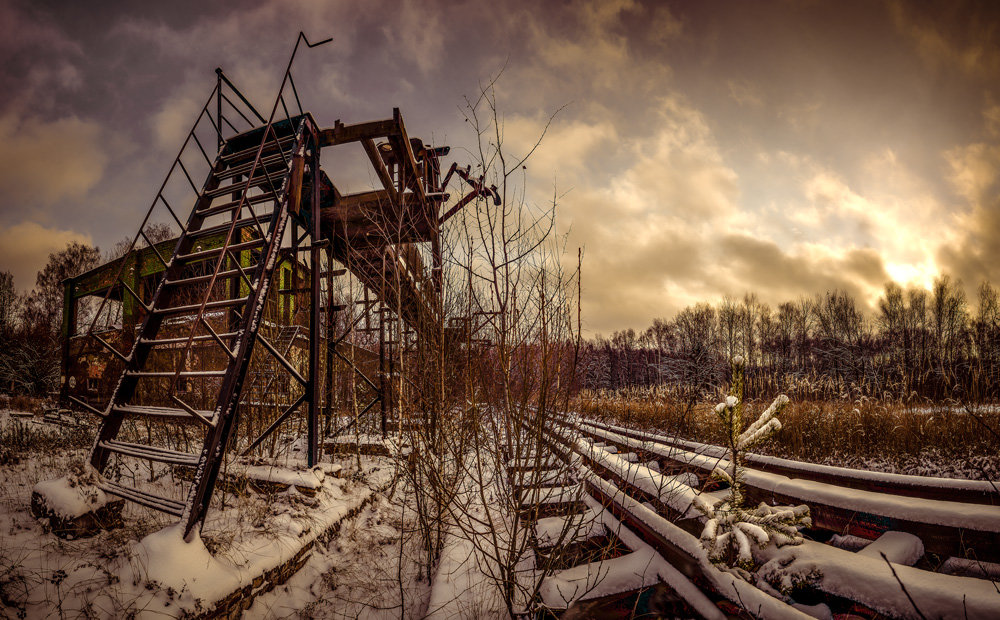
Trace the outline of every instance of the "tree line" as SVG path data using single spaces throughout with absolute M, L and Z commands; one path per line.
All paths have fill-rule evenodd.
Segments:
M 100 249 L 72 241 L 65 249 L 50 254 L 46 265 L 37 274 L 35 287 L 23 295 L 16 290 L 11 272 L 0 272 L 0 342 L 5 343 L 0 349 L 0 384 L 3 390 L 21 394 L 44 395 L 58 389 L 60 365 L 60 340 L 64 299 L 63 280 L 88 270 L 98 265 L 101 259 Z
M 866 313 L 851 295 L 841 290 L 785 302 L 773 308 L 751 292 L 740 298 L 727 297 L 715 305 L 701 303 L 685 308 L 671 319 L 656 319 L 644 332 L 627 329 L 586 342 L 582 357 L 581 380 L 584 388 L 613 390 L 667 386 L 686 399 L 697 399 L 728 380 L 729 360 L 738 355 L 745 359 L 748 398 L 782 392 L 813 398 L 866 397 L 912 401 L 917 399 L 985 401 L 997 398 L 997 378 L 1000 371 L 1000 298 L 996 287 L 984 281 L 971 304 L 960 282 L 945 274 L 934 281 L 930 290 L 886 283 L 874 313 Z
M 579 354 L 578 383 L 582 388 L 615 390 L 667 386 L 692 403 L 728 380 L 729 362 L 737 354 L 745 359 L 747 396 L 760 398 L 780 391 L 804 397 L 831 398 L 862 395 L 884 399 L 993 400 L 1000 396 L 1000 292 L 989 282 L 982 283 L 971 301 L 960 282 L 946 274 L 935 280 L 930 290 L 887 283 L 873 312 L 866 312 L 851 295 L 840 289 L 771 306 L 751 292 L 740 298 L 726 297 L 717 304 L 700 303 L 683 309 L 672 318 L 656 318 L 646 330 L 625 329 L 584 342 Z M 32 291 L 19 295 L 9 272 L 0 272 L 0 367 L 0 386 L 7 391 L 40 395 L 58 388 L 60 333 L 63 302 L 63 281 L 121 253 L 113 250 L 103 257 L 99 249 L 75 242 L 51 254 Z
M 62 321 L 65 291 L 63 281 L 127 254 L 132 245 L 131 237 L 125 237 L 114 244 L 104 253 L 98 248 L 85 243 L 71 242 L 63 249 L 49 254 L 46 264 L 37 274 L 35 286 L 29 291 L 20 294 L 15 287 L 12 272 L 0 271 L 0 348 L 0 391 L 38 396 L 48 394 L 58 389 L 59 381 Z M 144 230 L 147 239 L 154 243 L 172 238 L 176 234 L 168 224 L 150 223 Z M 80 308 L 80 325 L 86 325 L 90 318 L 89 308 Z M 145 243 L 140 241 L 135 247 L 144 247 Z

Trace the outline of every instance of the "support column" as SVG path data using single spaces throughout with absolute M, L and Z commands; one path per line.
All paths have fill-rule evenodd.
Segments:
M 310 303 L 309 385 L 308 436 L 308 467 L 314 466 L 319 461 L 319 413 L 322 398 L 320 372 L 320 282 L 321 278 L 320 251 L 320 195 L 319 150 L 314 140 L 311 145 L 310 172 L 312 183 L 310 235 L 311 239 L 310 252 L 310 278 L 311 282 Z M 327 309 L 328 315 L 330 311 L 329 305 Z
M 61 331 L 62 358 L 61 362 L 60 405 L 68 404 L 69 376 L 70 342 L 76 331 L 77 314 L 76 310 L 75 285 L 73 278 L 63 279 L 64 293 L 64 301 Z
M 333 372 L 334 360 L 334 353 L 331 344 L 335 330 L 335 314 L 333 310 L 333 303 L 334 299 L 333 290 L 334 277 L 333 272 L 333 248 L 332 240 L 326 248 L 326 255 L 327 265 L 326 270 L 327 276 L 326 280 L 327 286 L 325 323 L 326 327 L 325 335 L 326 349 L 325 359 L 326 363 L 325 372 L 325 387 L 323 391 L 325 400 L 323 410 L 326 416 L 324 435 L 329 433 L 333 410 L 334 392 Z
M 389 387 L 386 375 L 386 330 L 384 306 L 385 292 L 385 257 L 383 253 L 382 278 L 382 285 L 378 301 L 379 305 L 379 382 L 381 417 L 381 432 L 384 437 L 387 431 L 387 421 L 388 393 Z

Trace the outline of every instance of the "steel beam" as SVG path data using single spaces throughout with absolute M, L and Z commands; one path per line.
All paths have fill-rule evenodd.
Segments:
M 311 214 L 310 276 L 311 280 L 310 317 L 310 337 L 308 430 L 308 454 L 307 465 L 312 468 L 319 460 L 319 424 L 318 419 L 322 395 L 320 373 L 320 288 L 321 274 L 320 213 L 321 209 L 320 198 L 320 177 L 319 173 L 320 161 L 318 145 L 313 144 L 310 166 L 312 179 Z

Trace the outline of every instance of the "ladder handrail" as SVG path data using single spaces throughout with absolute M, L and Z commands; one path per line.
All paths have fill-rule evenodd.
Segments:
M 179 166 L 184 167 L 182 158 L 193 139 L 203 157 L 213 170 L 218 166 L 218 155 L 215 163 L 210 160 L 196 133 L 203 120 L 207 118 L 213 130 L 219 137 L 220 143 L 224 142 L 222 135 L 222 126 L 225 119 L 220 105 L 217 111 L 219 118 L 213 119 L 209 107 L 213 97 L 220 100 L 225 99 L 236 112 L 243 116 L 242 112 L 225 96 L 221 85 L 227 85 L 232 91 L 253 113 L 259 117 L 257 110 L 219 68 L 217 72 L 219 80 L 200 109 L 199 113 L 191 127 L 170 166 L 127 249 L 120 258 L 120 263 L 84 335 L 93 338 L 95 329 L 113 291 L 120 284 L 124 284 L 122 277 L 125 267 L 130 261 L 140 238 L 144 239 L 156 253 L 157 257 L 166 268 L 167 264 L 146 235 L 145 229 L 158 203 L 161 201 L 180 229 L 179 241 L 186 231 L 186 227 L 164 196 L 164 191 Z M 112 353 L 123 356 L 117 349 L 112 349 Z M 185 167 L 184 171 L 190 183 L 190 178 Z M 145 306 L 141 299 L 136 300 Z
M 285 71 L 269 116 L 262 132 L 262 138 L 256 152 L 254 160 L 247 174 L 247 179 L 242 189 L 239 201 L 233 210 L 234 214 L 207 287 L 205 296 L 191 325 L 187 341 L 182 349 L 179 362 L 167 391 L 173 394 L 182 370 L 183 362 L 190 353 L 196 330 L 202 319 L 206 306 L 214 288 L 218 276 L 227 257 L 227 250 L 231 243 L 237 220 L 245 205 L 265 148 L 268 144 L 269 137 L 273 138 L 276 148 L 284 156 L 274 125 L 279 103 L 285 111 L 286 115 L 285 121 L 292 122 L 283 98 L 284 89 L 290 80 L 292 66 L 301 42 L 305 41 L 309 48 L 320 46 L 332 40 L 332 37 L 312 45 L 301 30 L 300 31 Z M 289 153 L 304 150 L 305 132 L 307 128 L 314 145 L 318 145 L 318 128 L 304 116 L 296 133 L 295 147 Z M 291 163 L 282 188 L 282 196 L 278 196 L 268 175 L 265 174 L 277 201 L 284 200 L 289 189 L 288 174 L 293 173 Z M 277 213 L 275 209 L 269 229 L 272 234 Z M 220 79 L 226 79 L 220 69 L 218 75 Z
M 163 191 L 172 176 L 180 161 L 181 157 L 207 110 L 208 105 L 216 94 L 214 87 L 194 123 L 172 163 L 153 200 L 146 212 L 137 231 L 132 240 L 127 250 L 122 256 L 120 265 L 113 281 L 109 286 L 89 328 L 86 335 L 91 336 L 96 323 L 108 300 L 115 285 L 120 279 L 125 266 L 146 226 L 151 215 L 157 204 L 161 200 Z M 168 210 L 173 214 L 173 210 L 167 202 L 163 201 Z
M 266 138 L 261 142 L 253 165 L 248 174 L 247 180 L 241 191 L 241 197 L 239 203 L 233 210 L 234 215 L 216 260 L 214 269 L 206 287 L 206 291 L 190 327 L 187 340 L 181 350 L 180 357 L 181 362 L 186 359 L 190 352 L 198 327 L 203 319 L 206 307 L 212 295 L 215 284 L 225 262 L 232 259 L 229 255 L 228 249 L 231 245 L 233 233 L 236 229 L 236 224 L 239 219 L 238 215 L 243 210 L 253 182 L 253 176 L 259 163 L 263 148 L 267 143 Z M 297 132 L 295 144 L 296 150 L 301 149 L 305 138 L 307 119 L 303 119 Z M 282 186 L 280 196 L 275 191 L 275 200 L 279 202 L 286 199 L 289 189 L 288 176 L 293 171 L 289 168 Z M 183 363 L 178 363 L 167 392 L 173 394 L 183 368 Z M 273 232 L 275 219 L 278 215 L 278 210 L 274 210 L 269 227 L 269 232 Z M 265 137 L 268 130 L 272 129 L 270 122 L 265 129 Z M 272 239 L 270 243 L 279 242 L 281 241 Z M 315 135 L 315 128 L 311 133 Z
M 251 103 L 247 99 L 243 94 L 228 78 L 221 67 L 215 69 L 220 80 L 226 83 L 237 96 L 259 120 L 262 124 L 265 120 Z M 231 101 L 229 105 L 233 105 Z

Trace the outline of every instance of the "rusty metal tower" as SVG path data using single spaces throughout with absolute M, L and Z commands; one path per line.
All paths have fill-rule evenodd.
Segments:
M 204 522 L 225 455 L 248 403 L 241 401 L 253 356 L 266 354 L 302 391 L 248 444 L 247 452 L 259 445 L 296 411 L 306 409 L 307 465 L 312 466 L 320 459 L 321 412 L 329 408 L 331 369 L 335 358 L 350 367 L 375 395 L 364 411 L 381 402 L 383 432 L 392 392 L 386 349 L 400 344 L 404 338 L 432 340 L 443 334 L 441 224 L 474 198 L 492 192 L 453 163 L 442 179 L 441 157 L 448 155 L 448 147 L 432 148 L 409 136 L 398 108 L 388 119 L 324 128 L 301 105 L 291 70 L 301 44 L 315 48 L 300 32 L 268 117 L 261 115 L 222 72 L 140 226 L 130 248 L 150 247 L 160 269 L 154 286 L 141 287 L 123 259 L 86 334 L 117 360 L 118 380 L 108 403 L 100 407 L 67 394 L 68 399 L 102 417 L 89 460 L 102 473 L 113 456 L 145 460 L 191 470 L 185 501 L 168 498 L 105 479 L 101 487 L 109 493 L 181 518 L 187 535 Z M 321 166 L 323 149 L 356 143 L 362 147 L 381 188 L 360 193 L 342 194 Z M 344 339 L 363 319 L 370 330 L 376 305 L 378 314 L 394 313 L 400 328 L 391 334 L 384 319 L 375 323 L 380 331 L 378 377 L 367 377 L 341 349 Z M 193 424 L 203 430 L 200 452 L 122 439 L 123 422 L 144 418 L 190 430 Z M 300 327 L 308 344 L 304 362 L 290 359 L 291 342 L 272 328 L 265 312 L 268 298 L 285 308 L 307 297 L 307 319 Z M 94 328 L 104 306 L 113 298 L 136 306 L 142 318 L 133 335 L 114 342 Z M 364 285 L 364 311 L 337 334 L 337 314 L 346 310 L 333 299 L 334 279 L 350 273 Z M 155 210 L 165 209 L 180 231 L 169 257 L 145 232 Z M 166 197 L 167 182 L 179 178 L 196 194 L 186 217 Z M 455 172 L 469 185 L 469 192 L 442 214 L 448 182 Z M 420 244 L 429 245 L 430 269 L 421 260 Z M 203 183 L 196 183 L 197 165 L 206 170 Z M 204 143 L 205 126 L 217 144 Z M 268 393 L 274 378 L 262 383 Z M 293 265 L 282 273 L 278 265 Z

